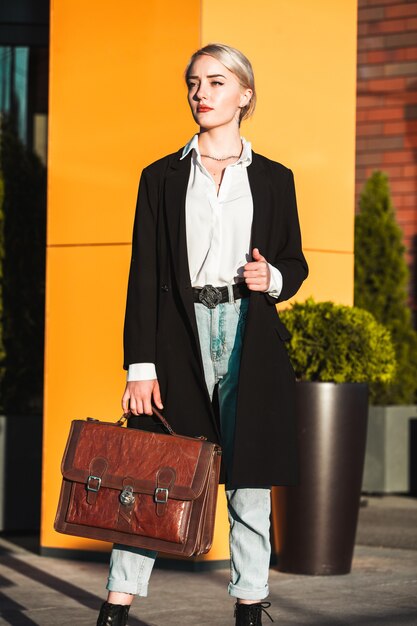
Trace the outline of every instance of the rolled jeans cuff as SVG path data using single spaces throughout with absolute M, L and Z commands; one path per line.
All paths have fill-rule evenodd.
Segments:
M 243 589 L 236 585 L 229 583 L 228 588 L 228 592 L 230 596 L 241 599 L 246 600 L 262 600 L 266 598 L 269 594 L 269 587 L 270 586 L 266 585 L 262 588 L 256 589 Z
M 109 578 L 106 588 L 109 591 L 114 592 L 125 593 L 133 595 L 137 595 L 141 597 L 147 597 L 148 593 L 148 584 L 144 585 L 138 586 L 136 582 L 125 580 L 120 580 Z

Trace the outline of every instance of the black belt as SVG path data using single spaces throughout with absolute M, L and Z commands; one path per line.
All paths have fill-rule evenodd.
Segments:
M 198 302 L 202 303 L 209 308 L 214 308 L 221 302 L 229 301 L 229 294 L 227 286 L 218 287 L 214 287 L 211 285 L 206 285 L 202 288 L 193 288 L 194 302 Z M 242 281 L 233 285 L 233 296 L 235 300 L 241 298 L 249 296 L 250 291 L 245 282 Z

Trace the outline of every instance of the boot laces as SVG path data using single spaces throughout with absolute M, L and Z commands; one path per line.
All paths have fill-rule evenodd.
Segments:
M 249 607 L 250 615 L 250 619 L 256 619 L 258 613 L 258 615 L 263 612 L 267 615 L 271 622 L 275 622 L 267 610 L 271 606 L 271 602 L 263 602 L 259 603 L 255 603 L 251 605 L 243 605 Z M 236 616 L 239 604 L 236 602 L 235 609 L 235 616 Z
M 267 615 L 271 622 L 274 622 L 273 618 L 271 616 L 266 609 L 271 607 L 271 602 L 262 602 L 264 603 L 260 603 L 261 611 L 263 612 Z

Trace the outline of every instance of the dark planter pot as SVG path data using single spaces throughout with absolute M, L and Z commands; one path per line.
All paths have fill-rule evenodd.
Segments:
M 297 423 L 299 444 L 299 464 L 300 470 L 298 486 L 276 489 L 279 525 L 278 537 L 279 549 L 278 568 L 282 571 L 301 574 L 324 575 L 348 574 L 351 569 L 359 507 L 365 453 L 368 409 L 368 389 L 365 383 L 348 383 L 340 384 L 316 382 L 299 382 L 296 386 Z

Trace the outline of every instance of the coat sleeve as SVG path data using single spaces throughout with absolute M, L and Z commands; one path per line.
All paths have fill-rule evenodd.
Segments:
M 124 369 L 128 369 L 129 364 L 146 362 L 155 363 L 155 355 L 157 312 L 157 210 L 158 199 L 156 190 L 145 169 L 140 180 L 132 238 L 132 249 L 127 296 L 124 326 Z
M 283 198 L 283 208 L 285 216 L 284 226 L 286 235 L 285 236 L 284 243 L 272 264 L 281 272 L 283 280 L 283 287 L 278 299 L 271 296 L 266 292 L 265 296 L 271 304 L 287 300 L 297 293 L 302 283 L 308 275 L 308 266 L 302 250 L 301 235 L 298 214 L 293 172 L 288 170 L 289 173 L 285 192 Z
M 291 170 L 288 170 L 288 178 L 286 188 L 283 197 L 283 209 L 285 217 L 284 222 L 285 235 L 284 244 L 275 258 L 271 263 L 282 273 L 282 290 L 278 298 L 274 298 L 265 292 L 265 296 L 272 305 L 287 300 L 296 294 L 302 283 L 308 277 L 308 266 L 302 250 L 300 225 L 298 217 L 297 204 L 294 182 L 294 176 Z

